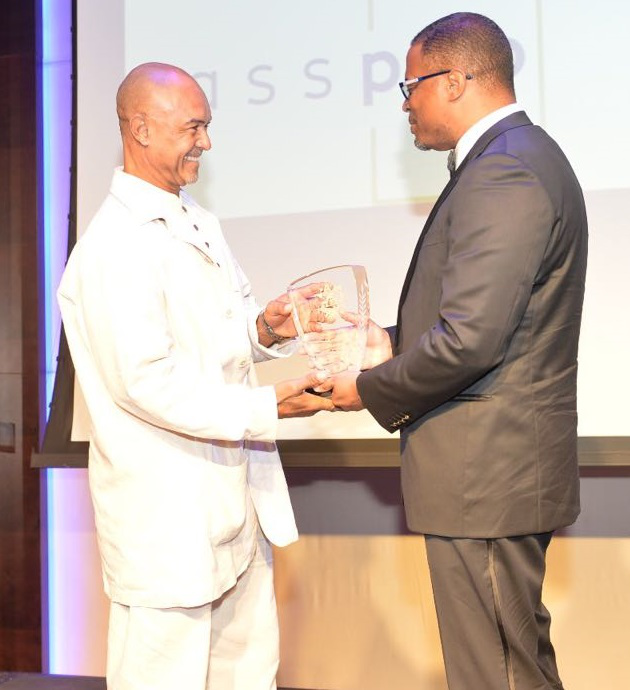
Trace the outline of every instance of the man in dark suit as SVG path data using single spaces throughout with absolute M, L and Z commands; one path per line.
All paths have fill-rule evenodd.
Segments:
M 409 529 L 424 533 L 450 690 L 541 690 L 562 688 L 549 635 L 550 616 L 541 599 L 546 550 L 554 530 L 573 523 L 579 512 L 576 394 L 577 355 L 587 254 L 587 223 L 581 187 L 561 149 L 541 128 L 534 126 L 515 102 L 512 53 L 506 36 L 493 21 L 473 13 L 457 13 L 433 22 L 413 39 L 407 57 L 403 107 L 418 149 L 451 150 L 452 177 L 433 208 L 421 234 L 402 289 L 396 329 L 390 329 L 391 352 L 382 331 L 372 324 L 370 334 L 372 361 L 379 346 L 390 358 L 358 375 L 345 372 L 334 379 L 333 401 L 339 409 L 367 409 L 386 430 L 401 430 L 403 496 Z

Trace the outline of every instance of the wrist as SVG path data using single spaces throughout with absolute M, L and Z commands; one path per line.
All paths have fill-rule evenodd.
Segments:
M 264 310 L 259 313 L 257 320 L 259 335 L 264 335 L 266 340 L 270 341 L 273 344 L 281 343 L 291 339 L 291 337 L 283 336 L 275 332 L 271 326 L 267 321 L 265 317 Z

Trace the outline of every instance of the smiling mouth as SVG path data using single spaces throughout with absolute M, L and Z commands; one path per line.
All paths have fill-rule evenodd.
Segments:
M 196 154 L 195 155 L 193 151 L 189 153 L 184 156 L 184 161 L 192 162 L 195 163 L 199 163 L 202 155 L 202 151 Z

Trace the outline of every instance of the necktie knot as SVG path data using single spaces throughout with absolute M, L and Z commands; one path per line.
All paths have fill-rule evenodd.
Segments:
M 456 156 L 455 149 L 449 151 L 447 162 L 447 166 L 451 179 L 455 173 L 456 167 Z

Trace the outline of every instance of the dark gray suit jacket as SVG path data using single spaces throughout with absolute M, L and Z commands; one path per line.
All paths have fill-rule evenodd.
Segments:
M 587 224 L 584 201 L 578 181 L 560 148 L 542 129 L 536 126 L 520 111 L 492 126 L 477 142 L 435 204 L 421 235 L 400 298 L 394 359 L 359 375 L 357 386 L 365 406 L 382 426 L 391 431 L 401 428 L 403 494 L 408 525 L 414 531 L 445 536 L 492 538 L 545 532 L 573 523 L 579 512 L 576 393 L 577 355 L 587 255 Z

